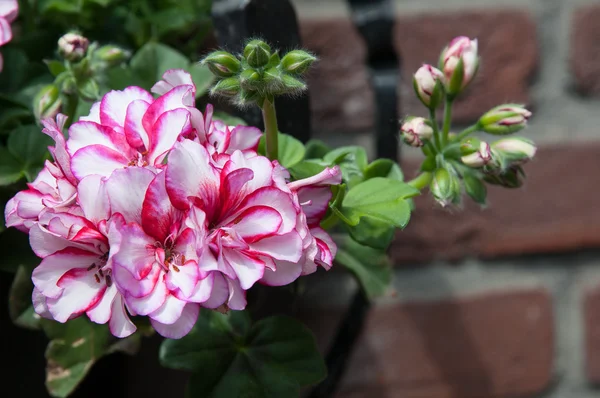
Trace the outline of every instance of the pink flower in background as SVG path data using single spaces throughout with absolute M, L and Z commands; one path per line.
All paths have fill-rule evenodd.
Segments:
M 0 47 L 6 44 L 12 40 L 13 35 L 11 27 L 11 23 L 15 20 L 18 15 L 19 8 L 17 0 L 2 0 L 0 3 Z M 3 58 L 0 53 L 0 73 L 3 68 Z

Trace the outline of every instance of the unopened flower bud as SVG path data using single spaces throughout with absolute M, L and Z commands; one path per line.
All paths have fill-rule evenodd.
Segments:
M 469 155 L 476 152 L 480 150 L 481 145 L 481 141 L 477 138 L 473 137 L 469 137 L 461 142 L 460 149 L 461 155 L 464 156 Z
M 527 124 L 528 119 L 531 117 L 532 113 L 520 105 L 510 104 L 505 104 L 492 109 L 483 115 L 479 120 L 479 124 L 482 130 L 490 134 L 497 135 L 508 135 L 523 129 Z
M 475 151 L 467 155 L 462 156 L 461 159 L 462 163 L 469 167 L 475 168 L 479 168 L 484 166 L 491 162 L 492 156 L 490 145 L 486 142 L 480 141 L 479 148 Z M 461 152 L 463 151 L 463 147 L 461 144 Z
M 430 190 L 435 199 L 442 207 L 446 207 L 454 203 L 457 203 L 460 198 L 460 183 L 457 177 L 444 168 L 438 168 L 435 172 L 430 185 Z
M 95 56 L 100 60 L 111 66 L 117 65 L 125 61 L 129 58 L 130 54 L 129 52 L 123 49 L 116 46 L 110 45 L 106 45 L 96 49 Z
M 62 104 L 60 97 L 60 92 L 58 87 L 52 84 L 50 84 L 41 89 L 34 98 L 34 113 L 37 119 L 40 120 L 47 118 L 54 118 L 60 111 Z
M 430 65 L 424 65 L 418 69 L 413 78 L 413 86 L 418 97 L 425 106 L 431 109 L 435 109 L 442 101 L 444 96 L 443 87 L 445 78 L 443 73 L 439 70 Z
M 240 82 L 240 86 L 244 89 L 257 89 L 262 86 L 263 80 L 258 72 L 252 69 L 246 69 L 240 74 L 239 78 Z
M 254 68 L 258 68 L 263 67 L 268 64 L 271 56 L 271 49 L 269 45 L 264 42 L 260 40 L 251 40 L 246 46 L 243 53 L 246 60 L 250 66 Z
M 79 61 L 85 57 L 89 44 L 89 40 L 81 35 L 74 33 L 67 33 L 60 38 L 58 42 L 58 49 L 61 56 L 70 61 L 73 62 Z
M 421 117 L 415 117 L 407 120 L 401 127 L 401 134 L 404 142 L 411 146 L 416 147 L 420 147 L 424 145 L 425 141 L 430 139 L 433 135 L 433 129 L 427 120 Z
M 219 95 L 231 97 L 237 95 L 241 89 L 239 80 L 234 77 L 223 79 L 219 81 L 212 87 L 211 92 L 212 95 Z
M 518 137 L 512 137 L 510 138 L 506 138 L 492 143 L 492 148 L 493 152 L 502 158 L 505 164 L 514 165 L 522 164 L 530 160 L 535 156 L 537 149 L 533 142 L 524 138 Z
M 499 174 L 486 174 L 484 177 L 484 181 L 494 185 L 499 185 L 508 188 L 518 188 L 522 186 L 524 182 L 525 175 L 523 169 L 519 166 L 514 165 L 510 167 L 503 172 Z
M 453 39 L 443 51 L 440 60 L 440 69 L 442 69 L 446 79 L 446 91 L 451 95 L 456 95 L 472 81 L 477 71 L 479 62 L 478 53 L 478 44 L 476 39 L 472 40 L 467 37 L 462 36 Z
M 230 77 L 238 73 L 241 68 L 241 64 L 239 60 L 233 55 L 227 52 L 223 51 L 216 51 L 211 53 L 206 57 L 202 60 L 202 64 L 208 65 L 207 66 L 214 75 L 223 78 Z
M 314 61 L 316 61 L 316 57 L 303 50 L 294 50 L 287 53 L 281 60 L 281 67 L 284 72 L 292 74 L 302 74 L 307 71 Z

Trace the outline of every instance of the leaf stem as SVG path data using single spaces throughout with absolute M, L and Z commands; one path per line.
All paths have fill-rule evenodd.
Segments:
M 424 189 L 425 187 L 429 185 L 431 181 L 433 176 L 431 172 L 424 172 L 420 174 L 417 177 L 412 180 L 411 180 L 406 183 L 420 190 Z
M 442 146 L 445 147 L 448 142 L 448 137 L 450 129 L 452 116 L 452 109 L 453 99 L 447 97 L 445 105 L 444 114 L 442 138 Z
M 265 127 L 265 140 L 266 154 L 269 159 L 274 160 L 278 160 L 278 128 L 275 108 L 273 99 L 265 98 L 262 108 L 263 119 Z
M 461 140 L 474 132 L 478 131 L 479 130 L 479 126 L 480 125 L 476 124 L 469 127 L 458 134 L 457 135 L 453 140 L 454 141 L 461 141 Z
M 434 137 L 435 145 L 431 146 L 436 149 L 435 152 L 441 151 L 441 144 L 439 128 L 438 123 L 436 117 L 436 113 L 435 109 L 430 109 L 430 120 L 432 124 L 434 133 Z

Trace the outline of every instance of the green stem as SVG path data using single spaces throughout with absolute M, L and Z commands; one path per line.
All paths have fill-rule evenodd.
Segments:
M 262 108 L 263 119 L 265 127 L 265 138 L 266 154 L 269 159 L 274 160 L 278 160 L 278 129 L 275 106 L 274 105 L 274 100 L 265 99 Z
M 65 124 L 65 128 L 68 129 L 74 121 L 76 115 L 79 99 L 77 93 L 73 94 L 69 94 L 65 96 L 65 113 L 68 118 Z
M 453 99 L 447 98 L 446 101 L 444 112 L 443 128 L 442 145 L 444 147 L 447 145 L 448 141 L 448 137 L 450 130 L 452 115 L 452 107 Z
M 434 132 L 434 141 L 435 143 L 434 148 L 436 148 L 436 152 L 442 148 L 441 145 L 439 127 L 437 122 L 435 109 L 430 109 L 430 120 L 432 124 Z
M 455 137 L 454 137 L 453 141 L 459 142 L 464 138 L 473 133 L 479 130 L 479 126 L 480 125 L 476 124 L 469 127 L 461 132 Z
M 407 182 L 410 185 L 420 190 L 424 188 L 429 185 L 434 175 L 430 172 L 423 172 L 415 178 L 414 179 Z

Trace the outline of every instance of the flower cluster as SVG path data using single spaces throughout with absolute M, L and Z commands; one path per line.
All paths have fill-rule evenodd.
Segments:
M 0 3 L 0 46 L 4 45 L 11 41 L 13 36 L 11 27 L 11 23 L 15 20 L 18 14 L 19 8 L 17 0 L 2 0 Z M 3 59 L 0 53 L 0 73 L 3 68 Z
M 257 128 L 242 126 L 232 127 L 212 118 L 212 106 L 208 106 L 204 114 L 195 108 L 195 87 L 189 74 L 181 70 L 169 70 L 152 89 L 157 98 L 137 86 L 110 92 L 92 107 L 90 114 L 69 127 L 68 140 L 63 137 L 64 115 L 44 122 L 44 132 L 55 140 L 55 146 L 50 148 L 54 161 L 49 161 L 29 188 L 11 199 L 5 210 L 6 224 L 29 233 L 31 246 L 42 262 L 33 272 L 33 300 L 36 313 L 62 322 L 86 314 L 94 323 L 109 323 L 111 332 L 118 337 L 128 336 L 137 329 L 129 316 L 148 316 L 154 328 L 164 337 L 179 338 L 187 334 L 196 321 L 200 307 L 240 310 L 246 307 L 245 292 L 256 283 L 278 286 L 289 284 L 300 276 L 314 272 L 318 266 L 330 269 L 337 247 L 319 224 L 326 212 L 331 195 L 330 185 L 341 183 L 339 168 L 328 168 L 311 178 L 290 182 L 288 170 L 256 152 L 261 133 Z

